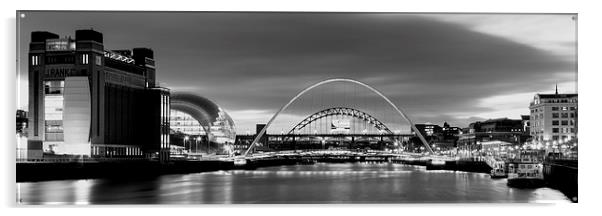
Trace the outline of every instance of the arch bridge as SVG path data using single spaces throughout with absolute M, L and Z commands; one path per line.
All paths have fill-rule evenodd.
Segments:
M 352 108 L 342 107 L 334 107 L 319 111 L 307 117 L 300 122 L 291 129 L 288 133 L 288 135 L 294 134 L 296 131 L 300 131 L 310 124 L 320 119 L 326 118 L 330 116 L 347 116 L 359 119 L 372 125 L 382 133 L 391 134 L 393 133 L 386 125 L 374 117 L 360 110 Z
M 353 79 L 341 78 L 334 78 L 321 81 L 310 86 L 302 90 L 278 110 L 270 119 L 262 130 L 258 132 L 250 145 L 243 155 L 243 157 L 247 156 L 252 149 L 257 145 L 258 141 L 262 139 L 267 130 L 280 113 L 287 109 L 292 103 L 309 91 L 319 86 L 335 82 L 342 82 L 356 84 L 366 88 L 375 93 L 392 107 L 403 119 L 407 120 L 411 127 L 415 131 L 419 131 L 413 122 L 402 110 L 383 94 L 376 89 L 364 83 Z M 361 118 L 369 119 L 371 118 L 364 113 L 354 112 L 356 110 L 339 108 L 338 111 L 336 108 L 332 110 L 327 108 L 328 112 L 319 112 L 310 116 L 310 117 L 293 128 L 293 132 L 297 128 L 301 128 L 318 118 L 329 114 L 328 113 L 338 112 L 345 113 L 348 115 L 355 115 L 364 116 Z M 421 133 L 416 133 L 416 134 L 428 152 L 432 154 L 434 153 L 426 140 Z M 373 123 L 377 124 L 377 121 L 372 120 Z M 378 127 L 383 127 L 379 125 Z

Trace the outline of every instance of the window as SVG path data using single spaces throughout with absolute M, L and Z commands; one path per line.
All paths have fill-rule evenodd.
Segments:
M 559 138 L 559 136 L 555 135 L 557 136 L 553 136 L 553 140 L 557 141 Z
M 568 125 L 568 121 L 566 120 L 562 120 L 561 123 L 561 125 L 565 126 Z
M 552 107 L 552 111 L 558 111 L 559 107 Z
M 575 128 L 570 128 L 570 132 L 573 133 L 575 133 Z
M 89 60 L 88 58 L 88 54 L 82 54 L 82 64 L 88 64 Z
M 552 131 L 554 133 L 559 133 L 559 128 L 553 128 Z
M 44 84 L 44 93 L 47 95 L 61 95 L 63 94 L 64 86 L 64 81 L 60 80 L 62 81 L 45 81 Z
M 552 125 L 555 126 L 559 125 L 559 121 L 558 120 L 554 120 L 553 122 L 552 120 Z
M 575 124 L 574 123 L 575 121 L 573 120 L 569 120 L 571 126 Z
M 570 113 L 570 118 L 574 118 L 575 117 L 575 113 Z
M 98 65 L 102 65 L 102 57 L 99 55 L 95 55 L 95 64 Z
M 569 116 L 569 114 L 567 113 L 561 113 L 561 118 L 568 118 Z
M 575 109 L 576 111 L 576 107 L 570 107 L 570 110 L 574 111 Z
M 568 110 L 568 107 L 562 107 L 563 112 L 564 111 Z
M 559 113 L 552 113 L 552 118 L 559 118 Z
M 39 56 L 35 55 L 33 55 L 31 59 L 31 65 L 35 66 L 39 65 Z

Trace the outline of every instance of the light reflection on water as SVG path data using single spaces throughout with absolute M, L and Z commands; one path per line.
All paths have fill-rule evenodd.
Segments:
M 94 179 L 88 180 L 70 180 L 18 183 L 18 199 L 25 204 L 179 204 L 228 203 L 417 203 L 484 202 L 488 203 L 507 202 L 528 202 L 547 203 L 570 202 L 561 192 L 549 188 L 529 189 L 518 189 L 506 187 L 506 179 L 491 179 L 488 174 L 447 171 L 427 171 L 423 167 L 398 164 L 364 164 L 360 163 L 332 164 L 319 164 L 313 165 L 301 165 L 260 168 L 256 170 L 237 170 L 187 174 L 168 175 L 147 179 L 125 180 Z

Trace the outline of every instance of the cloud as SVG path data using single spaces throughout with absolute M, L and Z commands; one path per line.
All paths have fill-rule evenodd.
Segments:
M 344 77 L 360 80 L 378 89 L 400 106 L 417 122 L 448 122 L 465 127 L 470 119 L 488 118 L 499 115 L 518 116 L 529 102 L 529 98 L 504 101 L 494 97 L 550 91 L 557 82 L 576 83 L 576 60 L 571 37 L 575 23 L 564 21 L 571 16 L 526 15 L 506 16 L 494 15 L 464 16 L 443 14 L 439 15 L 333 13 L 183 13 L 35 12 L 21 25 L 25 35 L 34 30 L 46 30 L 65 35 L 73 35 L 75 29 L 92 27 L 104 33 L 106 48 L 117 49 L 144 46 L 154 48 L 157 65 L 157 78 L 174 89 L 197 89 L 196 93 L 214 100 L 224 108 L 230 111 L 239 128 L 254 128 L 255 123 L 266 122 L 272 114 L 303 88 L 327 78 Z M 294 121 L 307 115 L 309 111 L 302 112 L 302 103 L 299 108 L 291 108 L 287 120 Z M 356 102 L 375 102 L 381 99 L 366 95 L 357 95 Z M 349 95 L 329 95 L 331 102 Z M 282 127 L 295 123 L 282 123 Z

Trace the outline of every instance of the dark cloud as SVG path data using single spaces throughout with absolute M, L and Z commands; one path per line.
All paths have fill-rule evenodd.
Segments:
M 34 30 L 46 30 L 65 35 L 73 35 L 75 29 L 92 27 L 104 33 L 106 47 L 116 49 L 136 47 L 149 47 L 155 50 L 160 81 L 175 89 L 182 88 L 210 98 L 228 110 L 269 110 L 273 112 L 304 87 L 324 79 L 335 77 L 346 77 L 363 81 L 379 89 L 407 111 L 418 122 L 448 122 L 466 125 L 471 119 L 459 119 L 449 113 L 468 112 L 478 113 L 494 109 L 475 106 L 481 98 L 497 95 L 547 90 L 557 82 L 567 81 L 575 71 L 575 66 L 574 53 L 568 53 L 565 57 L 551 54 L 523 43 L 470 30 L 465 26 L 407 14 L 288 13 L 110 13 L 106 12 L 80 13 L 35 12 L 29 13 L 22 25 L 22 34 L 27 35 Z M 26 51 L 29 36 L 22 36 L 21 50 Z M 524 101 L 524 107 L 528 106 L 529 101 Z

